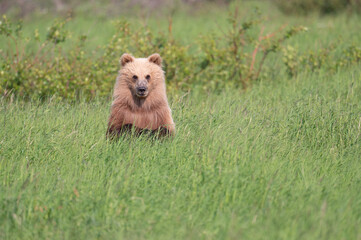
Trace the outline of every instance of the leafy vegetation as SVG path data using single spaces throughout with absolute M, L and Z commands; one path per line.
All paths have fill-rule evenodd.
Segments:
M 265 26 L 266 17 L 262 17 L 258 11 L 245 17 L 236 6 L 229 14 L 227 26 L 217 33 L 213 32 L 196 39 L 192 44 L 181 42 L 174 37 L 172 19 L 168 21 L 167 31 L 159 31 L 155 33 L 149 26 L 138 28 L 132 27 L 129 21 L 123 20 L 112 20 L 113 30 L 106 42 L 90 52 L 88 46 L 89 36 L 85 34 L 76 34 L 65 27 L 72 21 L 71 17 L 61 20 L 55 20 L 46 32 L 35 29 L 32 35 L 25 37 L 23 33 L 23 21 L 13 22 L 4 15 L 0 25 L 0 32 L 5 48 L 0 49 L 2 57 L 0 64 L 0 95 L 7 96 L 14 94 L 18 96 L 34 98 L 53 96 L 64 99 L 77 99 L 84 97 L 91 99 L 97 96 L 110 96 L 119 65 L 118 59 L 125 51 L 138 56 L 147 56 L 155 52 L 160 53 L 164 60 L 164 67 L 167 83 L 170 91 L 187 91 L 196 87 L 201 87 L 208 91 L 217 91 L 227 88 L 248 89 L 254 82 L 267 78 L 279 70 L 273 68 L 268 59 L 274 54 L 281 58 L 278 52 L 282 52 L 285 66 L 290 76 L 294 76 L 301 70 L 306 70 L 316 71 L 325 65 L 332 73 L 343 67 L 360 63 L 360 47 L 353 42 L 346 45 L 341 49 L 334 47 L 337 41 L 329 43 L 329 46 L 303 52 L 299 52 L 296 46 L 284 43 L 296 34 L 308 29 L 302 26 L 295 27 L 283 25 L 267 30 Z
M 323 14 L 331 14 L 338 13 L 342 11 L 356 12 L 361 13 L 361 0 L 271 0 L 275 2 L 282 11 L 288 14 L 301 14 L 305 15 L 313 12 L 317 12 Z
M 19 23 L 9 17 L 1 19 L 0 122 L 0 239 L 288 239 L 360 239 L 361 235 L 361 161 L 361 119 L 360 16 L 343 14 L 320 17 L 312 15 L 306 17 L 280 15 L 277 9 L 267 1 L 260 3 L 252 1 L 223 8 L 176 12 L 168 18 L 151 15 L 145 20 L 138 15 L 122 20 L 118 17 L 88 16 L 76 13 L 56 20 L 51 16 L 34 16 Z M 133 137 L 129 135 L 111 143 L 105 139 L 111 92 L 119 66 L 118 59 L 124 51 L 140 57 L 158 51 L 162 55 L 167 76 L 167 92 L 178 133 L 173 139 L 156 140 L 149 136 Z M 252 10 L 258 6 L 262 15 Z
M 264 34 L 264 26 L 260 31 L 259 36 L 256 38 L 248 32 L 263 21 L 257 16 L 241 23 L 237 8 L 234 14 L 229 18 L 232 28 L 221 37 L 213 36 L 204 36 L 200 41 L 200 52 L 196 54 L 190 53 L 188 45 L 182 45 L 172 37 L 172 26 L 170 21 L 168 33 L 160 33 L 155 36 L 148 28 L 132 31 L 128 22 L 119 20 L 114 23 L 116 31 L 107 44 L 102 49 L 104 53 L 100 55 L 96 53 L 89 55 L 85 55 L 84 43 L 88 37 L 82 35 L 71 45 L 75 46 L 66 53 L 62 50 L 61 45 L 70 33 L 63 28 L 68 20 L 62 21 L 57 21 L 48 29 L 45 40 L 41 42 L 37 30 L 34 35 L 34 41 L 38 41 L 39 46 L 36 53 L 22 51 L 18 49 L 25 49 L 24 44 L 30 44 L 28 39 L 23 40 L 21 32 L 22 23 L 12 24 L 5 15 L 1 25 L 1 34 L 7 37 L 9 49 L 3 53 L 4 60 L 1 68 L 0 93 L 6 95 L 12 91 L 18 96 L 43 97 L 56 95 L 62 98 L 77 99 L 80 95 L 92 98 L 96 96 L 108 96 L 112 89 L 116 73 L 119 68 L 117 59 L 123 52 L 129 52 L 137 56 L 148 56 L 157 51 L 164 59 L 164 68 L 169 87 L 177 89 L 188 90 L 196 85 L 201 85 L 210 90 L 215 90 L 227 87 L 237 87 L 241 86 L 245 89 L 253 82 L 259 79 L 265 60 L 270 53 L 279 51 L 283 42 L 305 28 L 301 27 L 294 27 L 287 30 Z M 257 58 L 259 51 L 261 56 Z
M 288 46 L 283 49 L 284 55 L 284 62 L 287 68 L 287 71 L 291 77 L 296 75 L 301 69 L 304 71 L 316 72 L 321 70 L 326 71 L 330 74 L 334 73 L 340 69 L 352 65 L 358 65 L 361 61 L 361 47 L 352 45 L 342 51 L 342 53 L 339 57 L 335 53 L 335 46 L 331 45 L 330 46 L 320 49 L 317 51 L 309 51 L 302 54 L 298 52 L 294 47 Z

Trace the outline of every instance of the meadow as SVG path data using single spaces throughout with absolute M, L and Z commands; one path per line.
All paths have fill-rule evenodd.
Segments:
M 301 60 L 293 62 L 292 57 L 281 51 L 270 56 L 266 63 L 267 72 L 245 89 L 229 86 L 216 90 L 205 88 L 202 83 L 195 83 L 188 89 L 170 88 L 168 95 L 177 131 L 175 138 L 158 140 L 146 135 L 139 137 L 125 136 L 116 142 L 108 142 L 105 138 L 111 91 L 107 97 L 97 96 L 91 99 L 59 99 L 56 95 L 31 99 L 14 94 L 1 96 L 0 102 L 0 239 L 361 239 L 361 70 L 359 62 L 335 67 L 323 62 L 343 56 L 345 47 L 361 42 L 360 16 L 343 14 L 327 16 L 285 16 L 269 5 L 259 4 L 259 8 L 268 18 L 264 25 L 272 32 L 284 23 L 307 26 L 308 31 L 297 35 L 285 44 L 285 49 L 296 49 L 302 54 L 335 44 L 332 57 L 320 58 L 322 64 L 316 69 L 303 64 Z M 186 11 L 173 15 L 173 38 L 193 46 L 200 34 L 210 34 L 220 29 L 227 30 L 228 8 L 224 7 L 196 13 Z M 89 34 L 86 48 L 90 50 L 104 44 L 111 35 L 110 20 L 105 17 L 101 28 L 86 20 L 89 16 L 80 15 L 67 25 L 73 32 L 80 34 L 85 30 Z M 31 34 L 35 28 L 45 32 L 43 20 L 51 16 L 36 16 L 24 21 L 24 34 Z M 152 15 L 146 22 L 153 31 L 168 27 L 168 20 Z M 249 3 L 240 10 L 245 13 L 254 7 L 255 3 Z M 139 19 L 132 17 L 129 22 L 137 27 Z M 190 54 L 199 54 L 196 47 L 189 47 Z M 289 63 L 299 64 L 297 72 L 289 73 L 295 66 Z

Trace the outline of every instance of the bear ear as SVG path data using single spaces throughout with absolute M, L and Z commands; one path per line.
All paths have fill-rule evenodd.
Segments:
M 134 61 L 134 57 L 131 55 L 127 53 L 125 53 L 121 56 L 120 60 L 120 64 L 123 66 L 125 66 L 127 63 L 132 62 Z
M 152 63 L 154 63 L 160 66 L 161 66 L 162 62 L 162 59 L 158 53 L 156 53 L 152 54 L 152 55 L 148 57 L 148 61 Z

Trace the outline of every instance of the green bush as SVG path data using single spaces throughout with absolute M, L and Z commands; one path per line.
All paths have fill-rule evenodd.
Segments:
M 287 70 L 288 74 L 292 77 L 298 74 L 301 70 L 303 71 L 318 72 L 321 68 L 325 70 L 329 73 L 334 73 L 340 68 L 360 64 L 361 62 L 361 47 L 353 45 L 347 47 L 339 54 L 336 53 L 335 48 L 336 44 L 333 44 L 326 47 L 320 49 L 316 51 L 311 50 L 304 53 L 300 53 L 297 49 L 291 46 L 288 46 L 283 49 L 283 60 Z
M 318 12 L 322 14 L 326 14 L 335 13 L 346 10 L 355 11 L 361 14 L 361 0 L 273 0 L 282 11 L 288 14 L 300 14 L 304 15 L 313 12 Z
M 129 52 L 137 56 L 147 56 L 154 52 L 159 52 L 165 60 L 165 69 L 167 77 L 171 82 L 179 82 L 189 74 L 187 63 L 191 61 L 186 46 L 182 46 L 175 41 L 163 34 L 158 37 L 154 37 L 148 28 L 143 31 L 132 31 L 126 21 L 114 21 L 116 31 L 106 46 L 101 46 L 101 52 L 87 53 L 83 45 L 88 38 L 84 35 L 80 36 L 75 40 L 68 40 L 69 33 L 63 29 L 68 19 L 54 22 L 47 32 L 45 41 L 41 42 L 38 31 L 35 31 L 33 41 L 38 42 L 38 49 L 35 54 L 22 51 L 30 41 L 23 38 L 17 29 L 21 29 L 21 23 L 12 23 L 4 15 L 1 26 L 0 33 L 8 39 L 9 49 L 5 52 L 1 52 L 3 58 L 0 68 L 0 94 L 5 95 L 15 92 L 17 96 L 43 97 L 55 95 L 61 98 L 75 99 L 81 96 L 89 98 L 97 96 L 109 96 L 112 90 L 119 67 L 119 57 L 125 52 Z M 64 41 L 73 41 L 73 48 L 66 52 L 61 48 Z
M 119 58 L 125 51 L 138 57 L 147 56 L 155 52 L 159 53 L 164 59 L 164 67 L 168 87 L 171 91 L 180 89 L 187 90 L 196 85 L 201 86 L 208 90 L 214 91 L 229 87 L 246 88 L 267 73 L 263 66 L 266 59 L 270 53 L 282 50 L 282 43 L 298 32 L 304 30 L 303 26 L 286 30 L 280 28 L 277 32 L 265 34 L 262 25 L 262 18 L 257 14 L 252 18 L 246 21 L 240 21 L 237 10 L 228 18 L 232 28 L 221 37 L 217 37 L 213 35 L 205 36 L 199 40 L 198 52 L 192 54 L 188 50 L 189 46 L 181 44 L 172 37 L 171 24 L 168 32 L 155 35 L 147 28 L 136 30 L 132 29 L 127 21 L 114 21 L 115 33 L 106 45 L 101 47 L 99 51 L 88 53 L 84 47 L 87 37 L 82 35 L 77 38 L 67 38 L 71 34 L 63 28 L 70 19 L 55 21 L 48 30 L 46 37 L 40 37 L 36 30 L 32 39 L 27 39 L 22 36 L 22 22 L 13 23 L 4 16 L 0 25 L 0 34 L 7 39 L 9 48 L 1 53 L 3 58 L 0 64 L 0 94 L 7 96 L 12 93 L 18 96 L 35 97 L 58 96 L 59 98 L 76 99 L 80 96 L 90 98 L 97 96 L 110 96 L 119 67 Z M 35 53 L 25 51 L 27 44 L 37 42 L 38 47 Z M 65 51 L 62 47 L 62 43 L 71 40 L 72 49 Z

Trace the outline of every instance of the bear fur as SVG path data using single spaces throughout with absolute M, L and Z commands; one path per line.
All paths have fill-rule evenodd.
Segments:
M 159 54 L 154 54 L 146 58 L 135 58 L 129 54 L 123 54 L 120 61 L 122 67 L 117 77 L 113 95 L 113 101 L 111 107 L 111 111 L 108 124 L 107 137 L 113 137 L 129 131 L 134 128 L 137 133 L 147 132 L 158 133 L 161 135 L 174 135 L 175 131 L 175 127 L 167 99 L 166 92 L 164 71 L 162 69 L 162 59 Z

